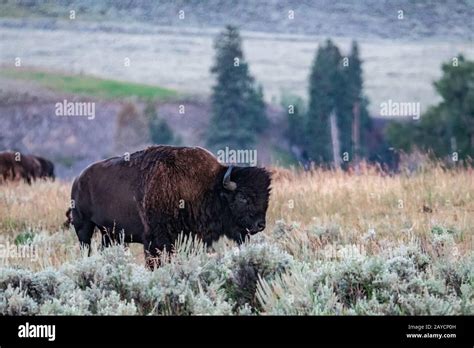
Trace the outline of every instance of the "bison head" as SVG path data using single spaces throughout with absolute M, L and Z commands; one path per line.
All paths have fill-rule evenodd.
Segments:
M 229 166 L 224 173 L 221 184 L 221 196 L 224 200 L 224 204 L 228 207 L 229 214 L 225 214 L 226 218 L 230 214 L 229 221 L 223 221 L 227 228 L 227 236 L 232 239 L 240 243 L 244 240 L 247 235 L 251 235 L 264 230 L 266 222 L 265 218 L 269 199 L 271 178 L 269 172 L 262 168 L 250 167 L 237 167 Z

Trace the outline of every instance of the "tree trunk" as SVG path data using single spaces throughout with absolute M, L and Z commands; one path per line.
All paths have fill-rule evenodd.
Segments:
M 353 151 L 354 167 L 357 174 L 359 173 L 360 149 L 360 106 L 359 101 L 356 101 L 353 106 L 353 112 L 352 137 Z
M 330 114 L 330 124 L 331 136 L 332 146 L 333 158 L 334 168 L 339 169 L 341 168 L 340 145 L 339 138 L 339 131 L 337 126 L 336 117 L 335 111 L 333 110 Z

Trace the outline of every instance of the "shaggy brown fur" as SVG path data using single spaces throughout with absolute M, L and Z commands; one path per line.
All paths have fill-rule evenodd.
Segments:
M 38 156 L 33 156 L 35 157 L 37 161 L 39 161 L 41 169 L 40 175 L 39 177 L 44 179 L 48 179 L 48 178 L 54 181 L 55 180 L 54 165 L 52 162 L 42 157 Z
M 169 251 L 180 233 L 198 235 L 206 243 L 211 243 L 223 235 L 240 242 L 248 235 L 264 230 L 270 187 L 270 175 L 264 168 L 231 168 L 221 165 L 211 153 L 201 148 L 161 146 L 154 146 L 130 155 L 129 161 L 121 157 L 114 157 L 91 165 L 74 181 L 71 197 L 75 205 L 67 216 L 72 220 L 80 241 L 84 245 L 89 245 L 95 227 L 99 228 L 103 234 L 103 246 L 109 245 L 111 240 L 117 240 L 117 232 L 123 232 L 123 241 L 144 243 L 146 256 L 152 257 L 165 248 Z

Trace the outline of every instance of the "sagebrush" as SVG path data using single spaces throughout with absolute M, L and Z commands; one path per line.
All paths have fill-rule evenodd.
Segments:
M 240 246 L 224 238 L 209 248 L 193 238 L 181 237 L 170 258 L 163 257 L 162 266 L 154 271 L 145 269 L 141 245 L 122 246 L 117 245 L 101 251 L 97 239 L 90 257 L 81 252 L 73 229 L 61 228 L 68 201 L 70 183 L 37 183 L 33 185 L 13 184 L 0 186 L 0 239 L 3 253 L 0 259 L 0 313 L 6 315 L 49 314 L 78 315 L 259 315 L 379 315 L 474 314 L 474 255 L 473 251 L 474 219 L 474 177 L 471 169 L 445 169 L 438 165 L 428 165 L 417 172 L 391 176 L 384 175 L 371 168 L 365 168 L 357 175 L 341 172 L 316 170 L 300 173 L 294 171 L 276 170 L 265 232 L 256 235 Z M 20 256 L 12 254 L 12 250 L 31 252 Z

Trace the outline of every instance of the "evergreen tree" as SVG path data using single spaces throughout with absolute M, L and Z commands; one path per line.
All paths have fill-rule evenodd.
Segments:
M 306 120 L 305 116 L 304 103 L 301 97 L 291 95 L 287 95 L 282 98 L 281 105 L 285 112 L 287 120 L 288 128 L 286 133 L 286 137 L 288 138 L 291 145 L 297 145 L 302 148 L 306 146 L 304 137 L 305 131 L 305 124 Z
M 218 149 L 227 146 L 234 148 L 245 148 L 251 146 L 255 143 L 257 134 L 262 132 L 267 124 L 267 118 L 265 114 L 265 105 L 263 99 L 263 91 L 261 87 L 256 87 L 253 77 L 249 74 L 249 69 L 243 55 L 241 38 L 237 29 L 232 26 L 227 26 L 225 31 L 217 37 L 214 45 L 216 52 L 215 62 L 210 72 L 216 75 L 217 83 L 213 88 L 212 99 L 212 115 L 207 137 L 207 144 L 213 149 Z
M 359 49 L 356 41 L 353 41 L 347 67 L 346 66 L 344 77 L 345 82 L 340 101 L 341 109 L 338 115 L 339 126 L 341 131 L 341 135 L 342 151 L 350 154 L 351 161 L 357 156 L 359 157 L 370 156 L 367 147 L 367 139 L 372 127 L 372 123 L 368 110 L 368 101 L 363 92 L 362 62 L 359 56 Z M 353 129 L 354 131 L 354 123 L 358 123 L 355 126 L 358 127 L 359 139 L 354 139 Z
M 263 92 L 263 88 L 260 84 L 256 87 L 249 90 L 250 95 L 249 96 L 249 111 L 248 111 L 251 116 L 249 118 L 252 122 L 252 124 L 258 134 L 262 133 L 268 125 L 268 118 L 267 120 L 265 105 Z
M 332 162 L 331 137 L 329 119 L 331 112 L 339 113 L 339 103 L 341 99 L 341 92 L 344 87 L 344 77 L 342 71 L 341 56 L 337 47 L 328 39 L 326 45 L 319 48 L 313 64 L 310 76 L 309 97 L 309 105 L 306 117 L 306 135 L 305 139 L 306 147 L 310 159 L 320 164 L 327 164 Z
M 465 60 L 463 56 L 459 56 L 453 61 L 442 65 L 443 76 L 434 85 L 442 100 L 438 105 L 431 107 L 424 113 L 419 121 L 394 122 L 387 128 L 387 136 L 394 147 L 409 152 L 416 147 L 426 151 L 430 151 L 437 157 L 448 157 L 452 159 L 455 152 L 460 160 L 474 157 L 474 62 Z
M 461 54 L 453 61 L 442 65 L 443 77 L 434 84 L 437 91 L 443 99 L 441 103 L 433 110 L 440 119 L 444 121 L 447 129 L 445 142 L 451 144 L 443 151 L 439 151 L 438 154 L 446 153 L 450 154 L 457 152 L 460 158 L 474 157 L 474 61 L 467 61 Z
M 347 162 L 341 162 L 344 167 L 354 160 L 357 146 L 357 157 L 368 156 L 366 140 L 371 129 L 372 123 L 367 109 L 368 101 L 363 92 L 362 63 L 360 59 L 357 43 L 353 42 L 351 51 L 347 59 L 343 59 L 338 48 L 328 39 L 325 44 L 318 49 L 312 68 L 310 77 L 309 100 L 308 112 L 303 116 L 303 126 L 295 124 L 296 118 L 288 117 L 290 142 L 297 145 L 306 150 L 310 159 L 320 164 L 328 164 L 334 161 L 332 149 L 333 145 L 329 120 L 331 113 L 335 114 L 338 137 L 337 141 L 339 145 L 339 155 L 341 159 L 346 158 L 345 153 L 349 154 Z
M 154 144 L 171 144 L 175 143 L 175 139 L 172 131 L 167 122 L 163 119 L 158 118 L 157 112 L 153 102 L 148 102 L 145 108 L 144 113 L 147 121 L 151 139 Z

